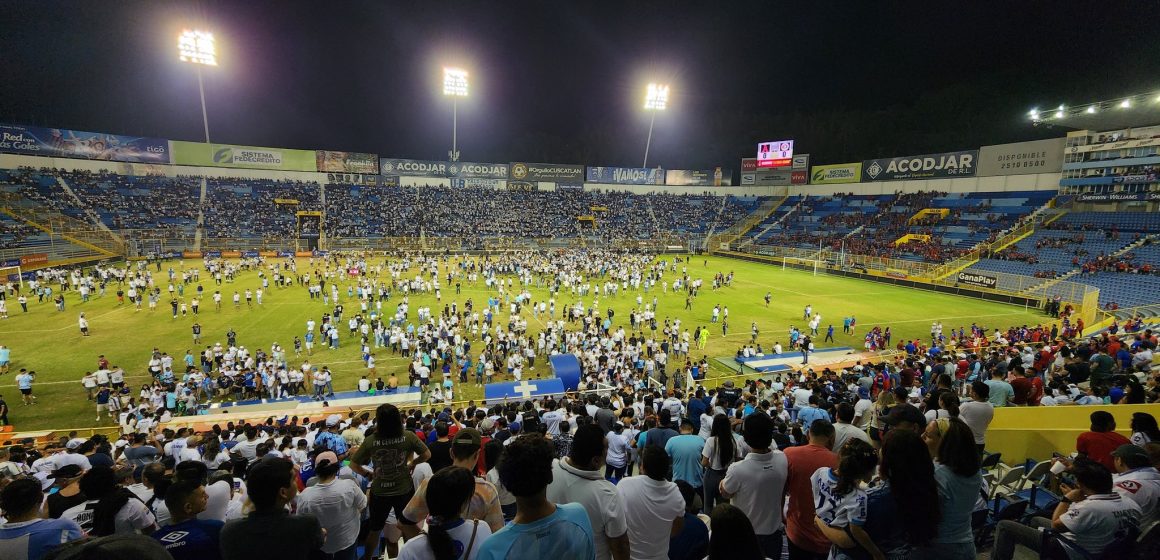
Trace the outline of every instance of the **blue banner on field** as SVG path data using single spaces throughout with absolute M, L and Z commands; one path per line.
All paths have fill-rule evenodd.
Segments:
M 244 258 L 254 258 L 259 257 L 259 251 L 254 251 L 250 250 L 252 251 L 242 251 L 240 255 Z
M 21 258 L 15 258 L 13 259 L 7 259 L 1 262 L 0 261 L 0 266 L 7 267 L 17 267 L 21 265 Z
M 665 181 L 665 173 L 663 169 L 647 168 L 594 167 L 589 166 L 587 170 L 587 182 L 594 183 L 663 185 Z
M 277 252 L 277 256 L 280 257 L 294 257 L 294 251 L 286 250 L 280 250 L 278 251 Z
M 559 354 L 550 357 L 549 361 L 554 374 L 557 378 L 561 380 L 567 390 L 578 390 L 581 376 L 581 368 L 577 357 L 573 354 Z
M 325 257 L 328 255 L 328 251 L 322 250 L 314 250 L 311 254 L 315 257 Z
M 484 398 L 489 401 L 507 399 L 529 399 L 539 396 L 544 396 L 552 394 L 560 394 L 565 391 L 564 382 L 557 378 L 545 379 L 525 380 L 518 382 L 491 383 L 484 386 Z
M 0 152 L 40 156 L 147 163 L 170 163 L 169 141 L 163 139 L 78 131 L 65 129 L 54 129 L 13 125 L 0 125 Z
M 213 251 L 203 251 L 203 256 L 210 258 L 221 258 L 223 252 L 219 250 Z

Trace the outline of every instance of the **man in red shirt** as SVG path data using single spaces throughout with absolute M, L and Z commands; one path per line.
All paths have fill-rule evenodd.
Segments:
M 1116 424 L 1114 416 L 1109 412 L 1100 410 L 1094 412 L 1090 415 L 1091 425 L 1091 431 L 1080 434 L 1077 439 L 1077 450 L 1079 454 L 1108 467 L 1110 472 L 1115 472 L 1114 460 L 1111 454 L 1119 446 L 1132 443 L 1126 437 L 1115 432 Z
M 1015 367 L 1014 371 L 1017 376 L 1010 383 L 1014 391 L 1013 404 L 1020 406 L 1038 406 L 1044 394 L 1043 387 L 1043 381 L 1036 374 L 1034 369 L 1025 369 L 1020 365 Z
M 837 468 L 838 456 L 831 450 L 835 437 L 834 426 L 827 420 L 819 419 L 811 423 L 808 438 L 808 445 L 786 448 L 784 452 L 788 460 L 788 474 L 785 492 L 788 496 L 788 505 L 785 517 L 789 556 L 790 560 L 821 560 L 827 558 L 831 543 L 816 526 L 814 520 L 816 514 L 811 478 L 815 471 L 822 467 Z

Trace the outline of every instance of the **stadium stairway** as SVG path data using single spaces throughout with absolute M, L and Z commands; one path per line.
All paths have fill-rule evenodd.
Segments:
M 975 264 L 986 254 L 995 252 L 1015 244 L 1031 235 L 1038 229 L 1050 224 L 1068 213 L 1068 209 L 1057 207 L 1055 197 L 1027 216 L 1023 225 L 1014 227 L 1002 234 L 992 242 L 981 242 L 970 251 L 932 270 L 929 276 L 931 280 L 942 280 L 970 267 Z
M 95 227 L 105 232 L 123 244 L 123 240 L 104 223 L 92 208 L 88 207 L 80 198 L 65 179 L 59 173 L 55 177 L 57 183 L 78 208 L 83 208 L 84 214 Z
M 2 213 L 50 235 L 57 235 L 63 240 L 91 251 L 97 256 L 110 257 L 119 257 L 125 254 L 124 244 L 110 234 L 101 236 L 102 232 L 91 230 L 92 226 L 58 213 L 42 209 L 38 210 L 7 205 L 0 208 Z
M 705 239 L 705 246 L 711 250 L 724 244 L 731 244 L 742 238 L 751 230 L 763 222 L 777 210 L 789 197 L 788 187 L 782 196 L 768 199 L 764 201 L 746 218 L 737 222 L 732 226 L 719 234 L 714 235 L 712 229 Z M 752 238 L 748 238 L 747 242 L 752 245 Z

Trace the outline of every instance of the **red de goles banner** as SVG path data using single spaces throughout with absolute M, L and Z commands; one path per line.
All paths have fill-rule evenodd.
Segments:
M 20 265 L 23 267 L 34 265 L 48 264 L 48 257 L 47 253 L 36 253 L 20 256 Z

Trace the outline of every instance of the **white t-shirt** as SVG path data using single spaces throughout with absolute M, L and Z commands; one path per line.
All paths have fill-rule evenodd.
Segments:
M 358 536 L 361 513 L 367 506 L 367 498 L 354 481 L 340 478 L 327 483 L 319 483 L 304 490 L 297 498 L 298 512 L 313 514 L 317 516 L 327 531 L 326 543 L 322 547 L 323 552 L 333 554 L 354 544 Z
M 561 421 L 564 420 L 565 416 L 564 412 L 557 409 L 543 413 L 542 419 L 547 429 L 548 434 L 552 436 L 559 436 L 560 432 L 559 427 Z
M 869 399 L 859 399 L 854 406 L 855 417 L 859 421 L 855 425 L 859 428 L 864 429 L 868 428 L 870 423 L 874 403 Z
M 782 507 L 784 500 L 783 494 L 788 474 L 788 461 L 783 452 L 776 450 L 767 453 L 748 453 L 743 460 L 735 462 L 728 467 L 726 476 L 722 482 L 725 491 L 732 495 L 731 503 L 743 511 L 753 524 L 756 535 L 770 535 L 783 528 Z
M 994 416 L 994 407 L 989 401 L 976 401 L 973 400 L 961 403 L 959 417 L 970 427 L 974 435 L 976 444 L 981 444 L 985 443 L 985 433 Z
M 114 517 L 115 534 L 129 534 L 152 528 L 156 525 L 156 518 L 140 500 L 130 498 Z M 67 509 L 62 513 L 61 518 L 75 521 L 85 532 L 91 532 L 93 528 L 93 510 L 100 500 L 90 500 Z
M 865 431 L 851 424 L 839 422 L 833 425 L 835 432 L 835 440 L 833 449 L 838 450 L 850 439 L 859 439 L 871 444 L 871 440 Z
M 657 481 L 645 475 L 639 475 L 622 479 L 616 488 L 624 505 L 633 560 L 667 560 L 672 523 L 676 519 L 684 516 L 685 502 L 676 485 L 667 481 Z
M 564 460 L 554 460 L 553 465 L 553 479 L 547 490 L 547 499 L 554 503 L 578 503 L 583 506 L 588 514 L 593 530 L 597 560 L 608 560 L 611 555 L 608 539 L 623 536 L 628 529 L 624 506 L 616 487 L 604 478 L 602 471 L 586 471 L 574 468 Z M 609 433 L 610 438 L 616 435 Z
M 801 387 L 799 387 L 793 390 L 792 394 L 794 398 L 794 406 L 798 408 L 804 408 L 809 406 L 809 399 L 813 394 L 811 390 Z
M 224 521 L 226 518 L 226 513 L 232 498 L 232 484 L 228 481 L 222 480 L 204 487 L 208 497 L 205 511 L 198 514 L 197 518 L 203 520 L 215 520 Z
M 1120 533 L 1126 530 L 1128 525 L 1138 526 L 1141 515 L 1140 507 L 1133 501 L 1113 492 L 1109 494 L 1098 494 L 1089 496 L 1085 499 L 1070 505 L 1068 510 L 1059 518 L 1069 531 L 1066 535 L 1074 541 L 1090 554 L 1096 557 Z
M 830 527 L 847 527 L 851 525 L 861 525 L 865 523 L 867 512 L 867 495 L 865 491 L 857 487 L 845 494 L 838 494 L 837 489 L 839 481 L 830 467 L 820 467 L 811 477 L 811 484 L 814 496 L 814 503 L 817 516 Z
M 454 549 L 463 551 L 456 560 L 474 560 L 477 556 L 482 543 L 491 535 L 490 527 L 485 522 L 477 521 L 464 521 L 447 531 L 455 544 Z M 434 556 L 428 543 L 426 534 L 421 534 L 403 543 L 396 560 L 434 560 Z M 466 550 L 469 543 L 471 543 L 471 550 Z M 475 531 L 474 542 L 472 542 L 472 535 Z
M 1142 514 L 1140 521 L 1140 527 L 1145 528 L 1160 519 L 1160 475 L 1154 467 L 1145 467 L 1118 474 L 1113 475 L 1113 491 L 1121 496 L 1134 502 L 1140 507 Z

